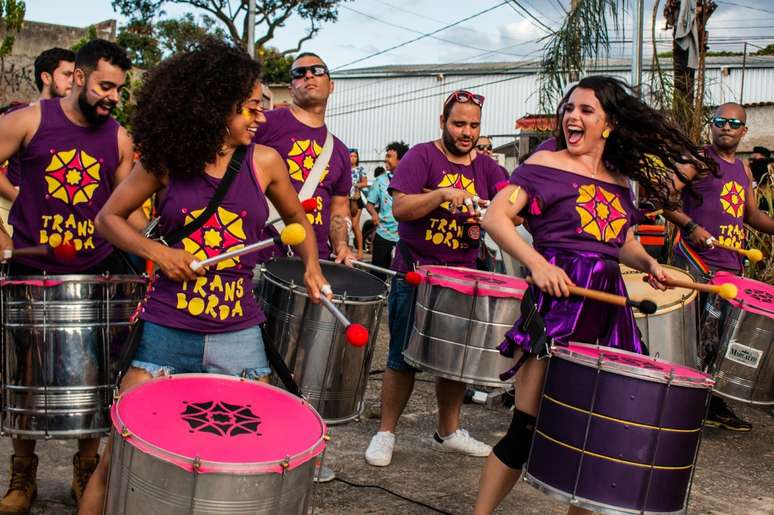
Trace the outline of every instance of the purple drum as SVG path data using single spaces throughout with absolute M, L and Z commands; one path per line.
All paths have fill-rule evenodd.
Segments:
M 548 494 L 574 505 L 599 512 L 652 513 L 674 513 L 686 510 L 704 420 L 713 382 L 708 375 L 686 367 L 616 349 L 579 344 L 566 347 L 554 347 L 547 371 L 531 452 L 523 476 L 525 481 Z

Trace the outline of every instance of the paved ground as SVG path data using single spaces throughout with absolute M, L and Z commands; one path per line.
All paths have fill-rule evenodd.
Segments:
M 343 480 L 377 485 L 404 496 L 455 514 L 470 513 L 476 496 L 478 477 L 484 460 L 436 453 L 429 448 L 428 441 L 434 430 L 436 413 L 432 377 L 422 375 L 399 428 L 398 442 L 392 466 L 385 468 L 373 468 L 364 463 L 363 453 L 372 433 L 377 427 L 381 374 L 374 374 L 369 383 L 366 400 L 366 410 L 361 421 L 333 428 L 327 460 Z M 698 514 L 755 514 L 774 513 L 774 418 L 764 411 L 740 406 L 737 411 L 756 425 L 752 433 L 740 434 L 717 430 L 705 430 L 689 511 Z M 400 513 L 405 514 L 434 512 L 376 488 L 359 488 L 335 481 L 316 488 L 316 514 Z M 33 514 L 69 514 L 75 511 L 69 495 L 73 443 L 60 442 L 44 442 L 40 447 L 39 495 Z M 463 424 L 474 436 L 494 444 L 504 432 L 510 419 L 505 409 L 489 410 L 479 405 L 466 405 L 463 411 Z M 563 513 L 566 508 L 521 482 L 506 500 L 499 513 L 542 514 Z M 384 369 L 386 348 L 386 331 L 383 325 L 372 369 Z M 0 471 L 0 484 L 7 485 L 7 461 Z M 1 443 L 4 456 L 10 455 L 10 441 L 6 439 Z

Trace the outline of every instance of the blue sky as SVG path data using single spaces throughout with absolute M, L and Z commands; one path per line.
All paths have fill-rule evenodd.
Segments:
M 412 39 L 500 4 L 500 0 L 354 0 L 342 4 L 338 22 L 324 25 L 316 38 L 304 45 L 304 49 L 316 51 L 324 56 L 333 69 Z M 347 68 L 394 64 L 493 61 L 508 61 L 539 57 L 542 46 L 540 39 L 548 33 L 535 20 L 525 16 L 515 8 L 506 4 L 435 35 L 443 40 L 427 38 L 352 65 Z M 709 26 L 712 50 L 741 50 L 743 40 L 762 46 L 774 42 L 774 0 L 716 0 L 719 7 L 712 17 Z M 121 23 L 125 20 L 112 10 L 110 0 L 27 0 L 27 19 L 76 26 L 83 26 L 114 17 Z M 516 0 L 549 28 L 557 28 L 563 15 L 562 6 L 566 8 L 570 0 Z M 282 49 L 292 47 L 305 30 L 303 20 L 294 19 L 279 31 L 272 44 Z M 631 22 L 627 17 L 622 31 L 616 38 L 613 55 L 630 56 Z M 170 4 L 165 7 L 168 17 L 177 17 L 188 11 L 188 7 Z M 645 1 L 646 36 L 649 40 L 652 0 Z M 672 45 L 663 41 L 659 50 L 668 50 Z M 669 32 L 658 31 L 659 37 L 668 38 Z M 660 16 L 655 26 L 662 27 L 663 21 Z M 647 43 L 646 54 L 651 51 Z

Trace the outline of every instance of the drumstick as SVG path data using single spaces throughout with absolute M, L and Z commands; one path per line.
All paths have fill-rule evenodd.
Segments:
M 655 218 L 663 213 L 663 209 L 659 209 L 657 210 L 645 213 L 644 216 L 648 218 Z
M 54 247 L 47 245 L 41 245 L 15 249 L 5 249 L 2 254 L 2 260 L 3 262 L 13 258 L 15 256 L 43 256 L 52 255 L 58 260 L 62 262 L 70 262 L 76 257 L 76 251 L 74 245 L 68 241 Z
M 199 261 L 195 260 L 190 263 L 190 268 L 195 271 L 203 267 L 217 263 L 227 259 L 258 251 L 276 244 L 297 245 L 303 242 L 307 236 L 303 226 L 297 223 L 292 223 L 284 228 L 280 235 L 257 242 L 237 250 L 231 251 Z
M 368 331 L 363 325 L 349 321 L 346 317 L 326 296 L 332 292 L 330 285 L 326 284 L 321 289 L 321 293 L 320 300 L 323 305 L 341 324 L 345 326 L 345 336 L 348 343 L 356 347 L 361 347 L 367 344 L 369 339 L 369 335 Z
M 762 252 L 758 249 L 745 249 L 739 248 L 721 243 L 714 239 L 711 243 L 712 246 L 723 249 L 739 253 L 747 257 L 751 262 L 756 263 L 762 260 L 763 256 Z
M 622 306 L 630 306 L 636 308 L 641 312 L 645 314 L 652 314 L 656 312 L 658 308 L 656 304 L 649 300 L 635 301 L 627 297 L 606 292 L 575 286 L 568 286 L 569 291 L 573 295 L 579 296 L 611 304 Z M 526 278 L 526 281 L 531 284 L 534 284 L 531 276 Z
M 421 275 L 413 271 L 405 272 L 399 272 L 354 259 L 349 259 L 348 262 L 354 265 L 380 273 L 404 279 L 409 284 L 413 286 L 419 285 L 422 281 Z
M 725 283 L 718 285 L 700 283 L 669 277 L 665 280 L 660 282 L 669 286 L 686 288 L 708 293 L 718 294 L 725 299 L 732 299 L 736 298 L 738 291 L 737 287 L 731 283 Z M 645 276 L 642 278 L 643 282 L 648 282 L 649 278 Z
M 305 213 L 308 214 L 312 213 L 316 210 L 317 206 L 316 198 L 309 198 L 301 202 L 302 207 Z M 266 223 L 266 225 L 272 225 L 282 220 L 281 216 L 271 220 Z

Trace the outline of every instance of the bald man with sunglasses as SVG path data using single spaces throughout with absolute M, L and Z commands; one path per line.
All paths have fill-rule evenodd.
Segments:
M 741 104 L 727 103 L 718 107 L 711 121 L 711 144 L 705 149 L 718 165 L 718 173 L 695 179 L 696 171 L 689 167 L 680 167 L 687 178 L 692 179 L 691 188 L 700 198 L 685 191 L 682 196 L 683 210 L 665 211 L 664 216 L 680 229 L 675 245 L 674 264 L 690 271 L 697 280 L 707 282 L 720 270 L 742 276 L 744 263 L 740 254 L 713 246 L 715 242 L 742 248 L 745 242 L 745 224 L 761 232 L 774 235 L 774 220 L 758 208 L 752 188 L 753 181 L 751 170 L 735 155 L 740 142 L 747 132 L 746 113 Z M 710 368 L 715 360 L 729 305 L 715 296 L 702 295 L 700 303 L 702 307 L 700 334 L 701 358 L 704 366 Z M 752 425 L 738 417 L 720 397 L 713 395 L 705 425 L 740 432 L 751 431 Z M 678 181 L 678 190 L 684 185 Z

